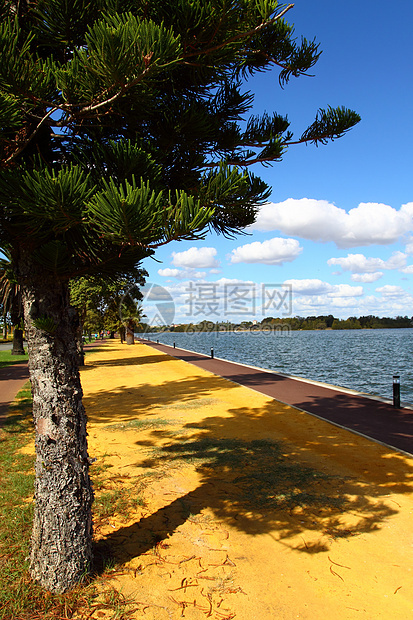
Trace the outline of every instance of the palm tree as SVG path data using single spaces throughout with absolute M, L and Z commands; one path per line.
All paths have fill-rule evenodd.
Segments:
M 24 355 L 25 353 L 23 342 L 23 306 L 20 286 L 15 279 L 11 266 L 10 260 L 7 256 L 0 260 L 0 303 L 3 308 L 3 312 L 4 318 L 9 313 L 13 329 L 13 342 L 11 355 Z
M 134 334 L 137 328 L 137 326 L 141 324 L 142 320 L 146 315 L 144 315 L 142 306 L 136 302 L 136 294 L 132 296 L 129 292 L 122 300 L 119 309 L 120 318 L 122 323 L 121 332 L 121 341 L 124 337 L 127 345 L 131 345 L 135 343 Z M 142 298 L 141 293 L 138 298 Z

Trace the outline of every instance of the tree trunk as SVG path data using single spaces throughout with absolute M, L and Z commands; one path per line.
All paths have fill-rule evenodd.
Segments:
M 13 343 L 11 353 L 11 355 L 24 355 L 25 353 L 23 343 L 23 332 L 22 325 L 23 313 L 21 297 L 20 292 L 17 298 L 14 299 L 11 307 L 10 314 L 11 319 L 13 327 Z
M 13 343 L 11 353 L 11 355 L 23 355 L 25 354 L 23 342 L 23 330 L 18 327 L 15 327 L 13 335 Z
M 126 330 L 124 326 L 123 325 L 119 328 L 119 332 L 121 343 L 123 344 L 125 340 L 125 334 Z
M 126 324 L 126 344 L 131 345 L 135 344 L 134 335 L 134 333 L 135 323 L 130 321 Z
M 89 461 L 87 452 L 86 417 L 82 401 L 82 392 L 78 368 L 78 355 L 75 338 L 76 316 L 69 302 L 68 287 L 52 274 L 44 271 L 26 255 L 18 261 L 19 279 L 22 285 L 26 333 L 28 345 L 30 377 L 33 395 L 33 413 L 36 432 L 35 499 L 35 511 L 31 544 L 30 569 L 32 577 L 48 590 L 59 593 L 69 590 L 89 572 L 92 557 L 92 521 L 91 510 L 93 494 L 89 477 Z

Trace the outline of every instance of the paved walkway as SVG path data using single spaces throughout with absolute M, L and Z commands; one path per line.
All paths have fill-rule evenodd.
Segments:
M 6 416 L 9 406 L 13 401 L 17 393 L 29 378 L 28 363 L 21 363 L 1 368 L 0 369 L 0 427 Z
M 0 368 L 0 426 L 2 425 L 7 415 L 9 407 L 18 392 L 23 386 L 29 378 L 28 362 L 24 362 Z M 103 340 L 97 340 L 92 343 L 85 345 L 84 348 L 86 350 L 102 344 Z
M 359 433 L 402 451 L 413 454 L 413 410 L 405 408 L 397 409 L 388 404 L 354 393 L 325 385 L 302 380 L 224 360 L 211 358 L 197 353 L 143 340 L 141 341 L 176 358 L 180 359 L 237 383 L 246 386 L 277 400 Z M 29 377 L 27 364 L 17 364 L 0 369 L 0 426 L 7 413 L 8 409 L 16 394 Z M 102 344 L 99 340 L 85 348 Z
M 392 405 L 346 390 L 327 385 L 289 377 L 273 372 L 219 359 L 215 359 L 193 352 L 143 340 L 142 342 L 174 357 L 180 359 L 237 383 L 253 389 L 284 403 L 291 405 L 326 420 L 413 455 L 413 410 L 405 408 L 396 410 Z

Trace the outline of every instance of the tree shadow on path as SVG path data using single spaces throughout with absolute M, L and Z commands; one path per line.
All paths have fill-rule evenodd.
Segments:
M 133 386 L 122 385 L 110 390 L 103 389 L 97 392 L 85 395 L 83 399 L 89 421 L 94 424 L 107 424 L 137 419 L 141 420 L 158 415 L 162 409 L 169 412 L 172 408 L 176 415 L 190 407 L 201 408 L 206 400 L 213 398 L 215 393 L 233 389 L 235 385 L 219 377 L 209 377 L 202 375 L 193 375 L 189 378 L 181 378 L 171 381 L 161 382 L 157 385 L 143 383 L 137 387 Z M 160 375 L 163 370 L 159 369 Z
M 105 541 L 116 546 L 120 561 L 125 561 L 148 551 L 154 544 L 167 538 L 192 515 L 199 515 L 208 508 L 219 521 L 252 536 L 271 533 L 273 537 L 294 549 L 306 553 L 327 552 L 333 538 L 346 538 L 379 530 L 386 519 L 397 514 L 397 504 L 388 499 L 390 493 L 412 493 L 413 463 L 403 455 L 273 401 L 262 407 L 239 407 L 228 410 L 229 416 L 206 417 L 183 425 L 180 430 L 165 428 L 153 429 L 149 439 L 135 442 L 148 456 L 136 464 L 136 470 L 152 468 L 153 472 L 168 472 L 170 467 L 194 467 L 199 477 L 198 486 L 140 520 L 109 535 Z M 222 388 L 221 378 L 207 377 L 203 386 L 198 377 L 178 382 L 165 383 L 155 392 L 153 403 L 175 404 L 208 395 L 217 378 L 216 388 Z M 302 428 L 297 425 L 297 416 L 301 416 Z M 302 537 L 311 532 L 311 542 Z

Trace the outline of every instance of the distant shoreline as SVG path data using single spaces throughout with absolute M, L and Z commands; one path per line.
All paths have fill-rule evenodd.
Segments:
M 320 332 L 331 331 L 375 331 L 388 329 L 392 329 L 396 330 L 401 329 L 412 329 L 413 325 L 409 326 L 393 326 L 361 327 L 353 328 L 349 327 L 345 328 L 334 328 L 330 327 L 324 328 L 301 328 L 297 329 L 291 327 L 286 324 L 279 323 L 272 328 L 261 326 L 256 326 L 249 328 L 242 328 L 236 327 L 225 329 L 221 328 L 217 329 L 193 329 L 189 325 L 187 329 L 154 328 L 140 332 L 134 333 L 138 337 L 145 334 L 164 333 L 188 333 L 192 334 L 199 333 L 256 333 L 265 332 L 270 333 L 271 331 L 276 332 L 297 331 L 301 332 L 310 331 L 316 331 Z

